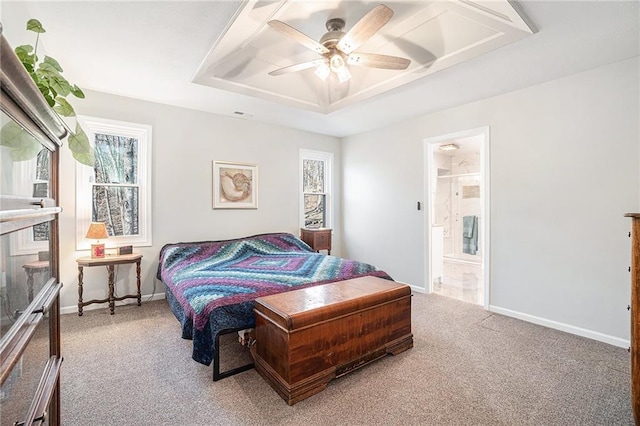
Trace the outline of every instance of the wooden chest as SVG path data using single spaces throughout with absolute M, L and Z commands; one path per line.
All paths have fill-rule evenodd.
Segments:
M 256 299 L 254 311 L 256 316 L 255 341 L 252 350 L 256 369 L 290 406 L 325 389 L 329 381 L 388 354 L 396 354 L 413 347 L 413 337 L 411 331 L 411 291 L 409 286 L 380 278 L 367 276 L 268 296 Z

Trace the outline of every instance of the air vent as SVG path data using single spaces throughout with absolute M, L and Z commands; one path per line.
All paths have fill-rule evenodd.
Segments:
M 244 119 L 252 119 L 254 115 L 253 114 L 240 111 L 234 111 L 233 116 L 237 118 Z

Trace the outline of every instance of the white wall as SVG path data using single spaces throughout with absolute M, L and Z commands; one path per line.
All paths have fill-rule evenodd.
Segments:
M 623 214 L 639 207 L 639 62 L 637 57 L 576 75 L 448 110 L 416 118 L 377 131 L 346 138 L 343 142 L 343 255 L 375 263 L 399 280 L 425 289 L 425 210 L 417 211 L 415 201 L 425 201 L 423 139 L 490 125 L 491 197 L 491 309 L 623 346 L 629 338 L 629 318 L 630 276 L 627 270 L 630 261 L 629 220 Z
M 334 169 L 340 171 L 339 139 L 331 137 L 227 117 L 90 91 L 86 91 L 86 100 L 74 102 L 77 114 L 151 125 L 153 134 L 152 147 L 153 246 L 135 249 L 144 255 L 142 266 L 142 295 L 161 294 L 164 288 L 154 280 L 159 252 L 164 244 L 172 242 L 227 239 L 268 232 L 288 232 L 299 235 L 299 148 L 329 151 L 334 154 Z M 61 205 L 64 209 L 61 218 L 61 280 L 64 284 L 61 295 L 62 312 L 74 312 L 77 304 L 77 270 L 75 259 L 90 253 L 75 251 L 75 161 L 66 145 L 62 148 L 61 169 Z M 213 160 L 234 161 L 257 164 L 259 173 L 258 210 L 212 210 L 212 164 Z M 106 296 L 106 271 L 98 266 L 84 269 L 84 300 L 101 299 Z M 134 293 L 134 267 L 122 265 L 118 274 L 118 294 Z M 334 253 L 339 256 L 341 241 L 339 214 L 335 214 Z M 340 210 L 340 173 L 333 180 L 336 212 Z M 87 309 L 105 305 L 89 305 Z

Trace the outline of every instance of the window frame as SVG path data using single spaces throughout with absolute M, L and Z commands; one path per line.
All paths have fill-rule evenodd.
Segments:
M 151 163 L 152 127 L 148 125 L 86 116 L 77 116 L 78 121 L 87 135 L 90 143 L 93 148 L 96 133 L 133 138 L 138 139 L 138 172 L 137 181 L 139 206 L 138 207 L 139 222 L 137 235 L 117 236 L 110 236 L 106 242 L 108 246 L 117 246 L 127 244 L 139 247 L 152 245 L 151 188 Z M 76 162 L 76 250 L 89 250 L 92 242 L 85 238 L 86 232 L 92 220 L 93 189 L 95 176 L 93 168 Z
M 44 181 L 36 178 L 37 160 L 35 157 L 33 160 L 15 162 L 13 172 L 13 182 L 19 182 L 20 186 L 15 193 L 29 197 L 33 197 L 33 184 L 45 182 L 49 185 L 48 195 L 36 198 L 45 199 L 50 198 L 50 180 Z M 42 241 L 38 241 L 34 240 L 33 231 L 35 225 L 30 227 L 10 234 L 10 248 L 12 256 L 18 256 L 36 254 L 41 251 L 45 251 L 49 250 L 50 240 Z M 51 173 L 51 164 L 49 167 L 49 173 Z M 52 155 L 51 150 L 48 155 Z M 48 149 L 44 147 L 41 149 Z
M 304 177 L 304 160 L 312 160 L 324 162 L 324 179 L 325 211 L 325 222 L 323 228 L 332 228 L 333 220 L 332 180 L 333 168 L 333 153 L 329 152 L 304 149 L 300 149 L 299 162 L 299 182 L 300 188 L 299 192 L 300 196 L 299 203 L 299 218 L 300 228 L 305 228 Z

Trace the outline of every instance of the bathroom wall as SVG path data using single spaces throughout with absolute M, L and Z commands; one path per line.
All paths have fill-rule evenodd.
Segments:
M 481 261 L 481 255 L 479 251 L 474 255 L 465 254 L 462 250 L 462 225 L 464 216 L 476 216 L 481 220 L 481 212 L 482 208 L 480 186 L 481 156 L 480 152 L 481 140 L 476 138 L 467 138 L 453 141 L 461 148 L 452 154 L 446 154 L 439 152 L 434 152 L 433 159 L 434 165 L 437 169 L 437 176 L 435 186 L 435 224 L 443 225 L 443 251 L 445 256 L 460 258 L 473 261 Z M 458 176 L 476 173 L 478 174 L 473 176 Z

